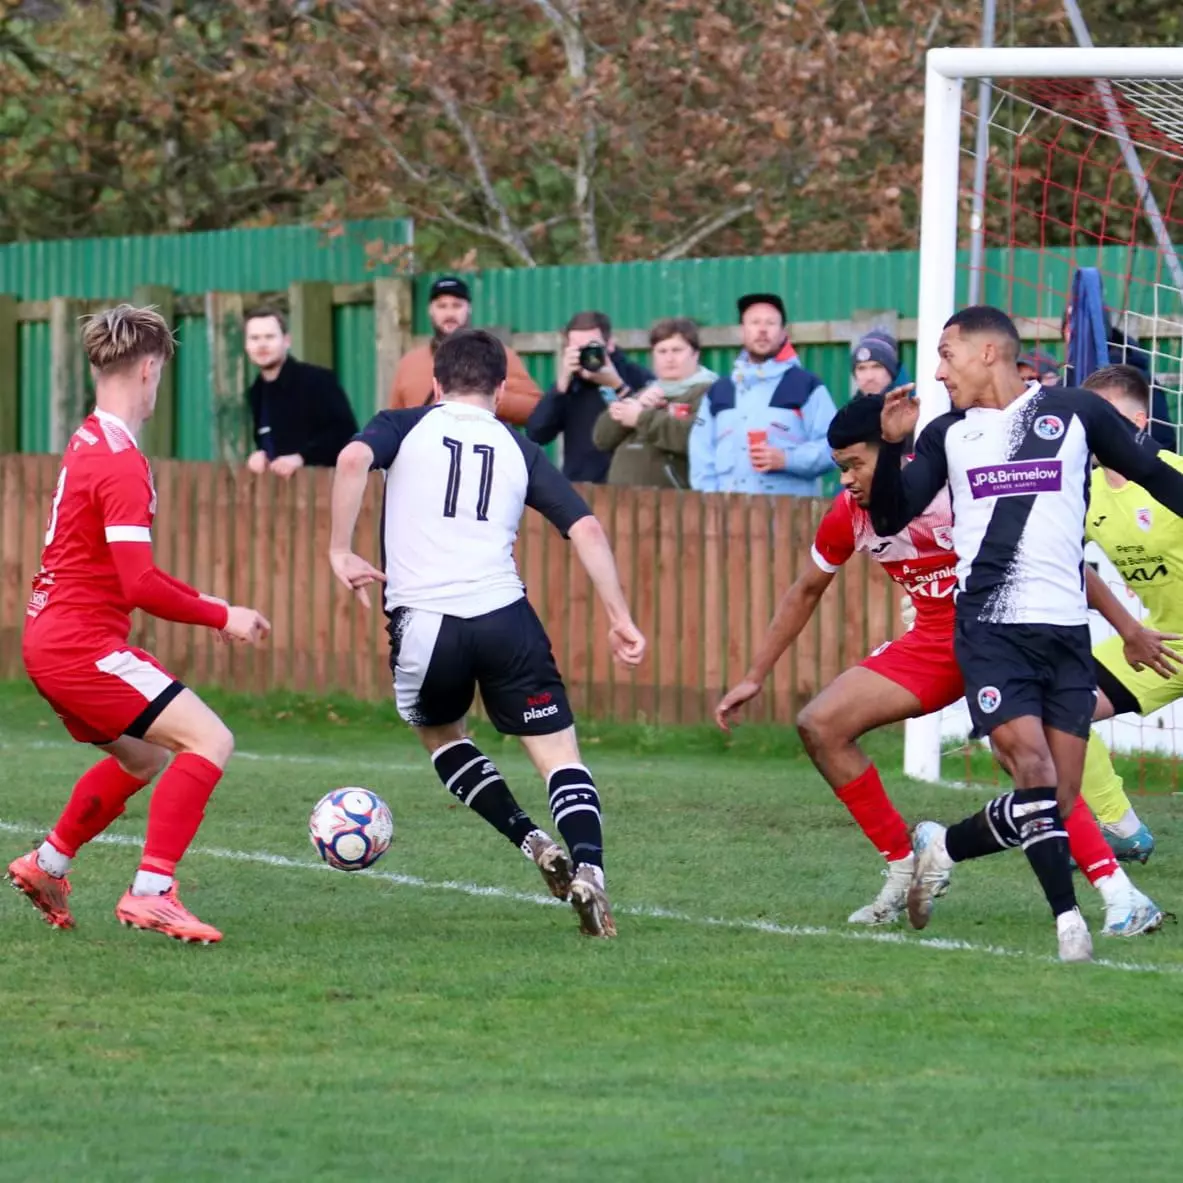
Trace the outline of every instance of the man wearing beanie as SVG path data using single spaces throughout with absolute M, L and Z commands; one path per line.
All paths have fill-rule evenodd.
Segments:
M 433 283 L 429 295 L 428 313 L 433 329 L 431 341 L 410 350 L 400 359 L 394 379 L 389 404 L 391 409 L 423 406 L 433 400 L 434 355 L 441 341 L 458 330 L 469 327 L 471 316 L 471 294 L 467 283 L 457 276 L 442 276 Z M 497 416 L 505 422 L 520 426 L 524 424 L 541 397 L 541 392 L 514 350 L 507 347 L 507 391 L 498 407 Z
M 868 332 L 856 342 L 852 350 L 851 366 L 856 388 L 855 395 L 878 395 L 905 383 L 908 379 L 906 375 L 902 375 L 898 343 L 895 338 L 883 329 L 875 329 Z

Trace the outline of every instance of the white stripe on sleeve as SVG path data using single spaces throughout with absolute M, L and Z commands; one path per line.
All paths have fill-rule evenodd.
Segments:
M 145 526 L 108 526 L 104 529 L 107 543 L 124 542 L 142 542 L 151 543 L 151 535 L 150 528 Z
M 840 570 L 840 566 L 831 563 L 824 559 L 815 545 L 811 549 L 811 556 L 813 561 L 818 568 L 827 573 L 833 574 Z

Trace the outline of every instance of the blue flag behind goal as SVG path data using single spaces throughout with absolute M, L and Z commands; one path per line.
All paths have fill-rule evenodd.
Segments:
M 1102 278 L 1097 268 L 1079 268 L 1073 277 L 1068 359 L 1073 381 L 1077 386 L 1097 369 L 1110 363 L 1108 334 Z

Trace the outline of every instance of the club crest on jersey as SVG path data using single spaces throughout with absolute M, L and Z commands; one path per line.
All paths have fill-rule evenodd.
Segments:
M 954 545 L 952 531 L 951 527 L 938 526 L 933 529 L 933 537 L 938 546 L 945 550 L 952 550 Z
M 1152 527 L 1152 517 L 1150 508 L 1138 508 L 1135 513 L 1136 524 L 1144 531 L 1149 532 Z
M 980 689 L 977 696 L 977 702 L 980 710 L 987 714 L 992 714 L 999 708 L 1002 699 L 1001 692 L 995 686 L 985 686 Z
M 1041 416 L 1034 421 L 1034 433 L 1041 439 L 1047 441 L 1058 439 L 1064 434 L 1065 428 L 1063 421 L 1057 416 L 1049 414 Z

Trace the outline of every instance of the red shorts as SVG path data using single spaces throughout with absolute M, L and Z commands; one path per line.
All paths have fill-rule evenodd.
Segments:
M 948 631 L 935 632 L 913 628 L 898 638 L 879 647 L 860 664 L 912 693 L 919 699 L 926 714 L 940 710 L 958 701 L 964 694 L 962 673 L 955 659 L 952 632 Z
M 49 651 L 43 642 L 35 648 L 25 645 L 25 664 L 33 684 L 61 719 L 72 738 L 83 743 L 106 744 L 125 734 L 140 739 L 168 704 L 185 688 L 146 651 L 127 644 L 114 643 L 85 658 L 75 657 L 63 664 L 60 652 Z

